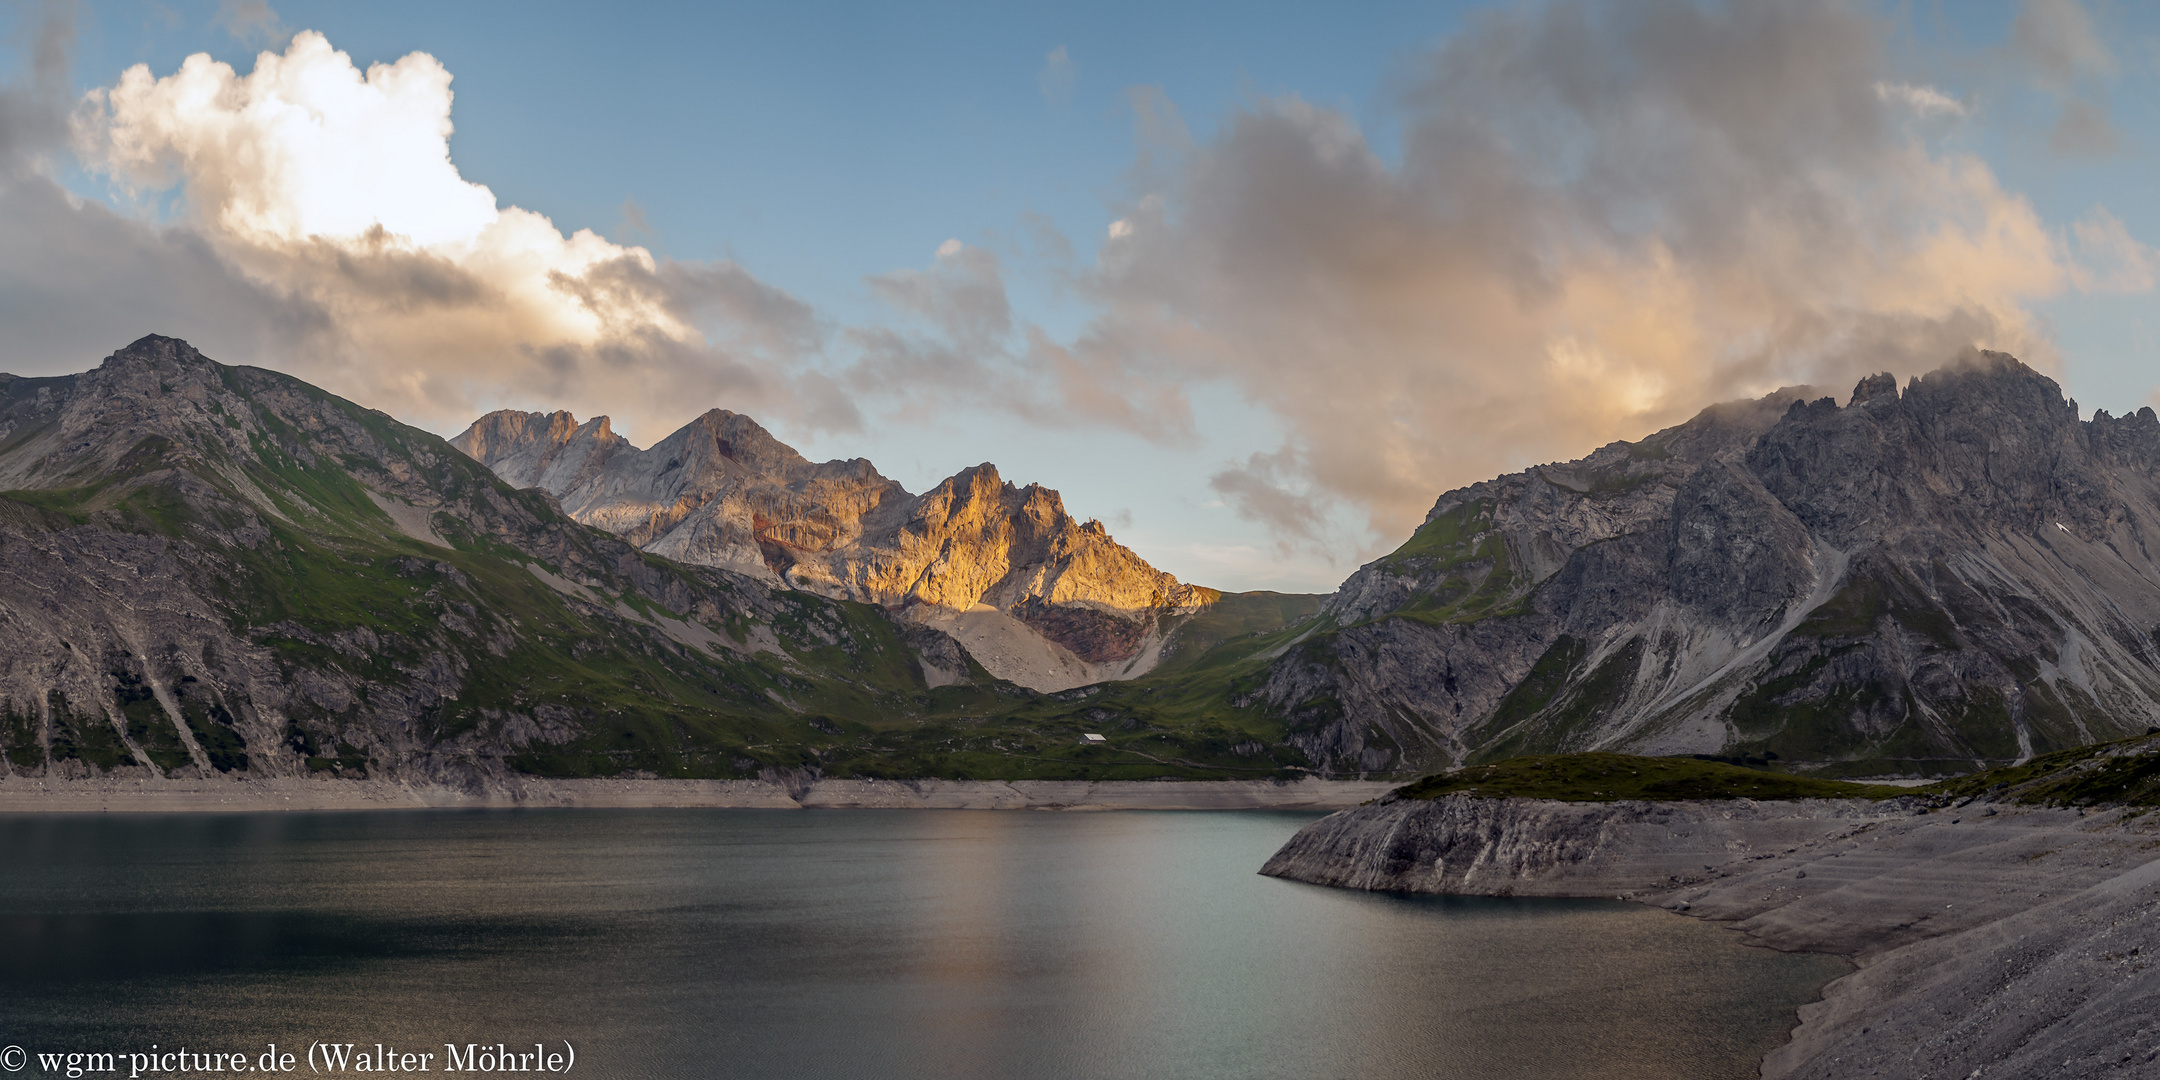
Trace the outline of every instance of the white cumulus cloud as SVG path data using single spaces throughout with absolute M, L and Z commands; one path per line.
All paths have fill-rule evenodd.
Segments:
M 810 308 L 731 263 L 674 263 L 581 229 L 567 236 L 543 215 L 500 203 L 490 189 L 464 179 L 450 157 L 452 76 L 436 58 L 421 52 L 362 70 L 318 32 L 305 31 L 282 52 L 263 52 L 247 75 L 202 53 L 162 77 L 140 64 L 83 100 L 73 122 L 77 156 L 127 195 L 179 194 L 178 227 L 198 234 L 247 281 L 320 315 L 323 326 L 299 372 L 413 420 L 452 427 L 481 407 L 519 397 L 573 401 L 585 412 L 605 411 L 653 435 L 722 399 L 827 426 L 851 426 L 854 410 L 832 386 L 787 370 L 820 347 L 820 330 Z

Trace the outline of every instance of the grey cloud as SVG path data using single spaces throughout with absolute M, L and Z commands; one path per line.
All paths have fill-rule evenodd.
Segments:
M 321 353 L 333 321 L 321 307 L 251 281 L 199 235 L 184 229 L 158 229 L 73 197 L 45 174 L 44 159 L 65 146 L 73 97 L 69 68 L 75 36 L 74 4 L 51 1 L 26 10 L 19 38 L 27 46 L 27 79 L 0 87 L 0 323 L 8 329 L 0 350 L 0 370 L 31 376 L 81 371 L 129 341 L 151 331 L 185 337 L 236 363 L 273 363 L 280 357 Z
M 2064 90 L 2081 78 L 2113 75 L 2117 69 L 2117 59 L 2103 41 L 2091 14 L 2079 0 L 2025 0 L 2011 26 L 2011 47 L 2047 86 Z
M 2115 151 L 2119 146 L 2119 140 L 2106 107 L 2082 98 L 2073 98 L 2065 102 L 2049 138 L 2049 147 L 2059 154 L 2075 157 L 2102 157 Z
M 13 175 L 34 165 L 39 156 L 64 144 L 68 129 L 68 114 L 72 104 L 72 89 L 69 82 L 71 54 L 76 34 L 75 5 L 64 0 L 48 0 L 26 15 L 23 37 L 27 44 L 28 80 L 0 87 L 0 173 Z
M 247 280 L 196 234 L 180 229 L 155 230 L 93 204 L 79 204 L 44 177 L 25 177 L 0 185 L 0 323 L 8 327 L 0 368 L 16 374 L 46 375 L 80 371 L 140 335 L 153 332 L 186 338 L 210 354 L 231 362 L 281 366 L 290 357 L 319 355 L 334 341 L 330 313 L 307 301 L 284 296 Z
M 875 295 L 892 307 L 929 321 L 952 339 L 980 348 L 1011 332 L 1013 324 L 1001 263 L 994 253 L 982 247 L 947 244 L 931 268 L 897 270 L 866 279 Z
M 1038 257 L 1059 268 L 1069 267 L 1075 260 L 1075 251 L 1071 242 L 1048 216 L 1034 211 L 1024 211 L 1021 216 L 1021 225 L 1031 250 Z
M 1327 500 L 1290 487 L 1306 471 L 1294 449 L 1287 448 L 1274 453 L 1254 453 L 1243 463 L 1219 471 L 1210 478 L 1210 486 L 1226 504 L 1243 517 L 1267 525 L 1277 538 L 1278 550 L 1287 555 L 1300 547 L 1316 549 L 1328 555 L 1327 546 L 1322 542 L 1328 530 Z
M 1057 342 L 1036 325 L 1019 325 L 1013 317 L 1000 261 L 989 250 L 947 242 L 930 268 L 895 271 L 866 278 L 874 294 L 895 311 L 913 317 L 925 330 L 915 331 L 880 325 L 851 326 L 843 334 L 855 356 L 844 378 L 866 400 L 876 400 L 889 417 L 922 423 L 950 408 L 988 408 L 1007 412 L 1039 425 L 1063 427 L 1098 425 L 1128 430 L 1160 443 L 1188 443 L 1195 433 L 1190 403 L 1183 387 L 1152 378 L 1131 353 L 1095 331 L 1069 344 Z
M 2014 64 L 2036 86 L 2061 101 L 2060 110 L 2047 138 L 2050 150 L 2068 157 L 2102 157 L 2114 152 L 2120 145 L 2104 95 L 2104 84 L 2117 74 L 2120 65 L 2093 17 L 2080 0 L 2025 0 L 2011 26 L 2010 51 Z

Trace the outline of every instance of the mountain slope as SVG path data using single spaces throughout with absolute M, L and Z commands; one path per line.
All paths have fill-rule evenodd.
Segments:
M 683 562 L 723 568 L 835 598 L 875 604 L 954 636 L 994 675 L 1044 692 L 1140 675 L 1154 666 L 1178 621 L 1214 601 L 1215 592 L 1181 584 L 1112 540 L 1098 522 L 1076 522 L 1053 490 L 1004 482 L 991 464 L 966 469 L 917 497 L 861 459 L 811 463 L 746 416 L 714 409 L 642 452 L 613 433 L 605 416 L 581 424 L 568 413 L 498 412 L 484 416 L 451 442 L 515 486 L 545 489 L 576 520 L 610 531 L 647 551 Z
M 1735 755 L 1833 774 L 1959 772 L 2143 730 L 2160 711 L 2160 562 L 2160 420 L 2151 412 L 2081 421 L 2053 382 L 2004 354 L 1979 354 L 1899 388 L 1887 374 L 1861 381 L 1845 408 L 1797 390 L 1721 407 L 1644 440 L 1443 494 L 1410 542 L 1347 579 L 1300 644 L 1271 664 L 1263 695 L 1310 757 L 1340 770 L 1408 770 L 1523 754 L 1597 749 Z
M 1150 733 L 1161 753 L 1133 754 L 1078 744 L 1084 707 L 995 682 L 942 634 L 894 622 L 878 607 L 780 587 L 769 578 L 673 562 L 564 517 L 544 494 L 516 489 L 440 439 L 275 372 L 216 364 L 178 340 L 151 336 L 80 375 L 36 380 L 0 375 L 0 772 L 44 776 L 368 776 L 489 787 L 541 775 L 1091 777 L 1274 775 L 1281 765 L 1234 754 L 1214 736 L 1174 726 Z

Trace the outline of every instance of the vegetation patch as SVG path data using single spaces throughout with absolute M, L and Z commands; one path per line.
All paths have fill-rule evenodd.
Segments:
M 1719 800 L 1727 799 L 1784 800 L 1816 798 L 1881 799 L 1914 794 L 1910 789 L 1881 785 L 1871 785 L 1768 772 L 1716 761 L 1594 752 L 1573 754 L 1529 756 L 1457 769 L 1424 778 L 1396 790 L 1396 796 L 1423 800 L 1456 794 L 1496 798 L 1531 798 L 1581 802 Z
M 2160 736 L 2150 734 L 2043 755 L 2021 765 L 1989 770 L 1945 782 L 1925 790 L 1953 797 L 1975 797 L 2033 805 L 2085 806 L 2116 805 L 2143 807 L 2160 807 Z
M 48 693 L 48 706 L 52 721 L 51 751 L 54 760 L 76 760 L 100 770 L 109 770 L 134 760 L 107 718 L 99 711 L 76 713 L 64 691 L 54 690 Z
M 34 708 L 27 711 L 18 710 L 14 701 L 0 702 L 0 746 L 4 746 L 6 759 L 19 769 L 34 770 L 46 763 L 41 736 L 42 723 Z

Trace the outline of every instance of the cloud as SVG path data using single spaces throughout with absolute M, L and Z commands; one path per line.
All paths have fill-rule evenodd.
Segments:
M 937 327 L 949 340 L 981 350 L 1010 332 L 1014 323 L 1004 284 L 1002 263 L 993 252 L 949 238 L 936 249 L 934 264 L 927 270 L 903 269 L 871 277 L 867 280 L 875 295 L 894 308 L 920 318 Z
M 2060 100 L 2060 110 L 2048 136 L 2049 149 L 2066 157 L 2092 158 L 2111 154 L 2121 145 L 2102 93 L 2103 85 L 2117 74 L 2121 66 L 2081 0 L 2025 0 L 2011 26 L 2010 49 L 2012 58 L 2042 91 Z
M 1077 71 L 1065 45 L 1059 45 L 1046 55 L 1044 63 L 1037 76 L 1038 88 L 1046 100 L 1054 105 L 1063 105 L 1070 102 L 1076 83 Z
M 101 268 L 115 290 L 140 286 L 117 252 L 149 246 L 215 262 L 231 285 L 235 317 L 257 317 L 265 304 L 306 343 L 284 340 L 278 366 L 417 422 L 454 429 L 487 405 L 577 403 L 581 411 L 614 413 L 623 427 L 654 437 L 715 402 L 815 427 L 851 428 L 861 421 L 843 395 L 804 365 L 822 349 L 824 331 L 810 308 L 730 262 L 676 262 L 582 229 L 566 236 L 541 214 L 500 204 L 488 187 L 464 180 L 450 158 L 451 74 L 425 52 L 361 70 L 321 34 L 306 30 L 281 52 L 262 52 L 249 75 L 199 53 L 162 78 L 140 64 L 83 98 L 72 119 L 77 159 L 110 179 L 120 196 L 149 204 L 177 195 L 175 217 L 163 225 L 137 219 L 131 239 L 109 236 L 76 257 L 87 290 Z M 134 320 L 128 332 L 178 330 Z M 84 219 L 74 225 L 111 234 L 113 226 Z
M 2093 293 L 2148 293 L 2160 282 L 2160 253 L 2132 237 L 2124 223 L 2103 207 L 2098 207 L 2072 225 L 2078 259 L 2072 267 L 2074 285 L 2081 291 Z
M 1015 318 L 1008 296 L 1003 263 L 993 251 L 951 239 L 939 245 L 929 268 L 899 270 L 866 278 L 873 294 L 912 325 L 848 327 L 842 334 L 856 355 L 841 377 L 861 399 L 877 401 L 887 418 L 921 423 L 949 410 L 995 409 L 1039 425 L 1064 428 L 1098 426 L 1122 429 L 1167 445 L 1189 443 L 1195 431 L 1190 402 L 1182 387 L 1157 383 L 1130 352 L 1092 332 L 1061 343 L 1040 327 Z M 1038 237 L 1037 246 L 1064 244 L 1063 238 L 1050 229 L 1048 240 Z
M 1885 45 L 1892 29 L 1861 7 L 1838 2 L 1613 0 L 1487 11 L 1415 65 L 1403 95 L 1399 153 L 1383 156 L 1351 116 L 1289 96 L 1255 101 L 1222 119 L 1213 137 L 1194 139 L 1158 95 L 1138 95 L 1140 138 L 1132 191 L 1081 284 L 1100 312 L 1084 342 L 1056 358 L 1081 370 L 1065 378 L 1143 402 L 1199 382 L 1224 382 L 1286 423 L 1286 445 L 1222 472 L 1214 486 L 1232 508 L 1294 543 L 1316 534 L 1331 506 L 1359 515 L 1382 547 L 1409 533 L 1440 490 L 1675 424 L 1707 404 L 1800 383 L 1839 385 L 1870 371 L 1924 372 L 1975 344 L 2006 349 L 2046 368 L 2058 360 L 2030 304 L 2081 284 L 2143 282 L 2144 252 L 2112 218 L 2093 217 L 2074 245 L 1976 158 L 1932 145 L 1901 117 L 1962 107 L 1946 94 L 1900 77 Z
M 41 156 L 65 143 L 70 53 L 76 36 L 72 5 L 58 0 L 48 0 L 39 9 L 29 29 L 27 80 L 0 87 L 0 174 L 12 179 L 37 163 Z
M 649 236 L 653 233 L 644 208 L 634 197 L 627 197 L 618 208 L 618 224 L 616 229 L 617 235 L 638 235 Z
M 265 0 L 221 0 L 214 24 L 223 28 L 235 39 L 244 43 L 261 43 L 275 48 L 288 41 L 291 35 L 278 15 Z
M 1311 492 L 1300 490 L 1306 468 L 1294 446 L 1272 453 L 1254 453 L 1244 462 L 1219 471 L 1210 478 L 1210 486 L 1226 505 L 1243 517 L 1266 525 L 1276 537 L 1279 553 L 1288 555 L 1302 548 L 1325 551 L 1330 531 L 1324 499 L 1316 499 Z
M 2080 0 L 2025 0 L 2011 26 L 2011 48 L 2048 84 L 2063 90 L 2081 78 L 2113 76 L 2118 69 L 2117 59 L 2103 41 L 2091 16 Z
M 1933 86 L 1879 81 L 1873 86 L 1877 95 L 1883 102 L 1901 105 L 1920 117 L 1929 118 L 1940 116 L 1963 117 L 1970 111 L 1964 103 Z
M 2119 140 L 2105 107 L 2083 98 L 2071 98 L 2065 102 L 2049 137 L 2049 148 L 2060 154 L 2072 157 L 2100 157 L 2111 153 L 2119 147 Z

